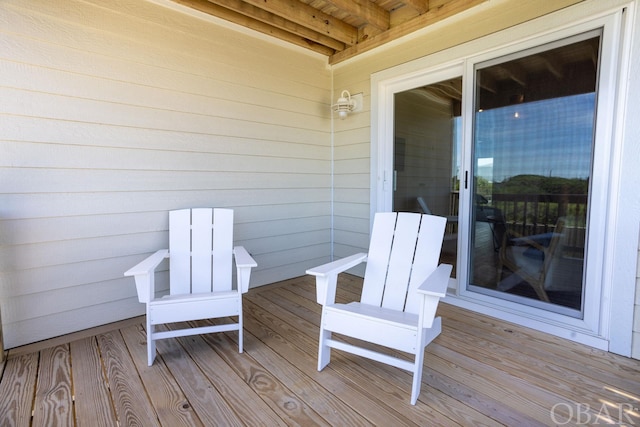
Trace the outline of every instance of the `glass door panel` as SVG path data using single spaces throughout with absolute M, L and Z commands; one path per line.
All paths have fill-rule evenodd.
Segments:
M 427 213 L 447 217 L 447 227 L 440 261 L 454 265 L 453 277 L 456 277 L 455 267 L 457 260 L 458 234 L 459 174 L 461 163 L 460 111 L 461 107 L 462 81 L 460 77 L 401 92 L 394 94 L 394 135 L 393 210 L 398 211 Z
M 472 159 L 474 204 L 471 210 L 469 273 L 469 290 L 577 317 L 582 317 L 584 294 L 583 277 L 588 220 L 587 216 L 592 168 L 600 33 L 593 32 L 550 45 L 479 64 L 475 69 L 475 90 Z

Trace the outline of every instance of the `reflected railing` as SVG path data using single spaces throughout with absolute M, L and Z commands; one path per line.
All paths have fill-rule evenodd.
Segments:
M 546 308 L 577 316 L 581 314 L 583 269 L 586 237 L 586 224 L 588 197 L 584 195 L 566 194 L 504 194 L 476 195 L 473 213 L 474 222 L 472 228 L 473 249 L 470 253 L 470 283 L 476 291 L 499 292 L 500 298 L 543 302 Z
M 588 196 L 572 194 L 493 194 L 476 198 L 476 209 L 488 208 L 500 212 L 507 228 L 511 233 L 524 236 L 528 236 L 552 232 L 560 217 L 566 220 L 565 231 L 567 235 L 565 239 L 566 249 L 572 249 L 582 252 L 585 245 Z M 450 194 L 449 215 L 458 216 L 459 192 L 453 190 Z
M 576 255 L 584 252 L 586 233 L 586 224 L 588 199 L 587 195 L 565 194 L 492 194 L 489 204 L 501 212 L 507 229 L 514 234 L 524 236 L 538 235 L 553 231 L 559 218 L 563 218 L 565 223 L 563 244 L 565 251 L 575 251 Z

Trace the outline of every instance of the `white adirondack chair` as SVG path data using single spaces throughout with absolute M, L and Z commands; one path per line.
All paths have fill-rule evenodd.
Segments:
M 308 270 L 308 274 L 316 276 L 317 302 L 323 306 L 319 340 L 318 371 L 322 370 L 330 361 L 331 347 L 365 357 L 413 372 L 411 404 L 415 406 L 420 390 L 425 346 L 441 333 L 441 318 L 434 315 L 440 298 L 445 296 L 452 266 L 438 263 L 446 222 L 446 218 L 414 213 L 376 213 L 368 254 L 360 253 Z M 362 262 L 367 262 L 360 303 L 336 304 L 335 299 L 338 274 Z M 332 332 L 384 346 L 414 355 L 413 362 L 332 338 Z
M 169 215 L 169 249 L 159 250 L 126 272 L 124 276 L 134 276 L 139 301 L 146 304 L 147 350 L 149 367 L 153 364 L 156 353 L 155 340 L 183 336 L 238 330 L 239 353 L 243 350 L 242 294 L 248 291 L 251 269 L 258 265 L 242 246 L 233 247 L 233 210 L 203 208 L 171 211 Z M 155 332 L 155 325 L 177 322 L 224 317 L 237 316 L 238 322 L 219 325 Z M 170 278 L 170 294 L 157 299 L 154 283 L 155 270 L 165 258 L 169 258 Z M 232 260 L 234 256 L 236 265 L 236 289 L 232 288 Z

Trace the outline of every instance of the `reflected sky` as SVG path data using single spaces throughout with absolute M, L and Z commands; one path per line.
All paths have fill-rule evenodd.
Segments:
M 483 111 L 476 113 L 475 150 L 476 165 L 480 166 L 476 173 L 492 182 L 499 182 L 516 175 L 528 174 L 569 178 L 588 178 L 590 174 L 592 150 L 595 102 L 595 93 L 589 93 L 520 104 Z

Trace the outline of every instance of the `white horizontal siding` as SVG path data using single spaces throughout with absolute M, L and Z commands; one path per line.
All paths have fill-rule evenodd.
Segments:
M 333 253 L 336 258 L 342 258 L 368 249 L 369 243 L 370 221 L 369 222 L 370 202 L 369 192 L 370 184 L 370 101 L 369 90 L 364 81 L 356 84 L 336 85 L 334 94 L 346 88 L 353 94 L 363 92 L 363 111 L 351 114 L 344 120 L 335 121 L 334 148 L 334 243 Z M 349 271 L 356 274 L 363 274 L 363 267 L 360 266 Z
M 0 295 L 5 349 L 144 313 L 137 300 L 133 281 L 122 273 L 149 253 L 168 245 L 168 210 L 185 207 L 218 206 L 235 209 L 235 240 L 253 254 L 259 265 L 251 277 L 253 287 L 302 274 L 330 252 L 330 72 L 323 57 L 279 46 L 151 3 L 137 0 L 41 2 L 30 0 L 8 0 L 0 3 L 0 238 Z M 165 270 L 157 276 L 160 287 L 167 286 Z

